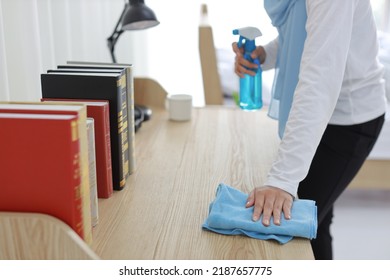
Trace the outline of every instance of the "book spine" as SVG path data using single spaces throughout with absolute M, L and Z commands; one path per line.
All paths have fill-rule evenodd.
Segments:
M 118 104 L 118 130 L 120 142 L 121 152 L 121 158 L 122 172 L 119 184 L 119 189 L 123 189 L 125 186 L 127 178 L 129 174 L 129 159 L 128 146 L 129 148 L 128 139 L 128 123 L 127 104 L 126 77 L 124 72 L 120 77 L 117 82 L 119 103 Z
M 76 220 L 74 229 L 78 235 L 84 239 L 86 234 L 84 230 L 83 215 L 83 204 L 82 191 L 81 168 L 80 140 L 78 129 L 77 121 L 73 120 L 70 124 L 71 128 L 71 140 L 72 140 L 71 144 L 73 152 L 71 156 L 72 157 L 73 173 L 74 199 L 75 211 L 76 215 L 74 216 Z
M 135 150 L 135 135 L 134 112 L 134 83 L 132 69 L 131 67 L 127 67 L 125 71 L 126 71 L 127 85 L 127 98 L 128 104 L 127 102 L 128 114 L 129 125 L 128 128 L 128 139 L 129 145 L 128 149 L 129 153 L 129 175 L 133 173 L 134 173 L 136 165 Z
M 106 140 L 105 142 L 107 146 L 105 150 L 105 156 L 107 160 L 106 172 L 107 176 L 106 181 L 107 186 L 108 186 L 105 191 L 105 197 L 110 197 L 113 193 L 113 184 L 112 169 L 111 156 L 112 158 L 111 151 L 111 146 L 110 129 L 109 110 L 108 106 L 105 106 L 104 121 L 105 122 L 104 129 L 105 133 L 104 133 Z
M 81 189 L 81 193 L 83 204 L 83 211 L 84 233 L 84 239 L 87 244 L 92 244 L 92 235 L 91 208 L 90 191 L 89 174 L 88 151 L 87 121 L 86 106 L 80 111 L 79 115 L 79 119 L 77 123 L 78 127 L 78 131 L 80 139 L 80 144 L 81 166 L 81 182 L 82 187 Z

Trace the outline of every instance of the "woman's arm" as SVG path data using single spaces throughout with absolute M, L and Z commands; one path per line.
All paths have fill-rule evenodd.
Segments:
M 356 1 L 310 0 L 306 0 L 306 7 L 308 16 L 306 26 L 307 35 L 301 61 L 299 79 L 295 92 L 292 106 L 284 135 L 279 148 L 277 158 L 274 162 L 268 176 L 266 183 L 267 188 L 256 188 L 249 197 L 248 206 L 255 205 L 253 220 L 257 220 L 263 212 L 263 224 L 268 225 L 271 217 L 274 216 L 275 225 L 279 223 L 281 212 L 285 212 L 285 217 L 289 216 L 291 205 L 291 197 L 296 195 L 299 182 L 303 180 L 306 176 L 316 149 L 335 107 L 339 95 L 343 80 L 351 37 L 353 25 Z M 287 192 L 291 196 L 286 196 Z

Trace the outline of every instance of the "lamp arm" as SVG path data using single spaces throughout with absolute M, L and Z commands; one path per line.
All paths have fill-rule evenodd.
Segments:
M 107 38 L 107 43 L 112 59 L 113 62 L 116 63 L 116 60 L 114 52 L 115 46 L 116 43 L 123 31 L 121 28 L 121 23 L 125 13 L 127 9 L 129 4 L 125 2 L 125 6 L 119 19 L 115 27 L 113 32 L 110 37 Z

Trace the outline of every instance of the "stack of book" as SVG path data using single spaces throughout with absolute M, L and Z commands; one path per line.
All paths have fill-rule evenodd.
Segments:
M 113 189 L 120 190 L 124 188 L 128 176 L 134 172 L 135 165 L 134 146 L 134 118 L 129 116 L 134 116 L 133 79 L 131 65 L 119 64 L 111 64 L 80 62 L 69 62 L 65 65 L 60 65 L 55 69 L 50 70 L 46 73 L 41 75 L 42 98 L 104 100 L 109 101 L 109 111 L 112 165 Z
M 134 110 L 132 65 L 85 62 L 69 62 L 41 75 L 42 99 L 36 102 L 0 102 L 0 126 L 4 135 L 0 140 L 0 169 L 1 187 L 5 195 L 0 196 L 0 211 L 32 212 L 49 214 L 65 222 L 82 238 L 88 243 L 92 243 L 92 227 L 98 225 L 98 198 L 109 198 L 115 190 L 122 190 L 125 186 L 127 177 L 135 171 L 134 139 Z

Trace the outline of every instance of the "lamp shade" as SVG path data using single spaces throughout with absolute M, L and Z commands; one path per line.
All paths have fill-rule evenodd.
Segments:
M 150 8 L 145 5 L 143 0 L 130 0 L 130 4 L 127 9 L 123 17 L 122 24 L 122 30 L 137 30 L 146 29 L 158 25 L 159 23 L 154 13 Z

